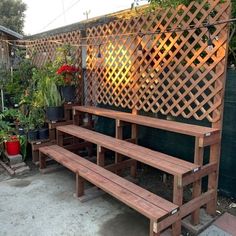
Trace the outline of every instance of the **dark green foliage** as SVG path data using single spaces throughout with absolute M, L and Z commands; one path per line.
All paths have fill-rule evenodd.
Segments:
M 24 13 L 26 9 L 26 4 L 21 1 L 23 0 L 0 0 L 0 25 L 1 25 L 10 29 L 14 31 L 19 33 L 23 33 L 24 21 L 25 14 Z

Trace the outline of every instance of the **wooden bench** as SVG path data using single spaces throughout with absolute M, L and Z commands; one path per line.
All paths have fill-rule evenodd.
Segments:
M 170 174 L 174 176 L 173 189 L 173 201 L 176 205 L 181 206 L 183 202 L 183 190 L 185 179 L 190 177 L 188 176 L 192 176 L 200 170 L 200 166 L 168 155 L 145 148 L 129 142 L 111 137 L 97 132 L 74 125 L 68 125 L 64 126 L 57 127 L 57 139 L 59 146 L 63 146 L 63 134 L 69 134 L 83 140 L 97 145 L 97 164 L 104 167 L 104 153 L 105 149 L 111 150 L 115 152 L 123 155 L 133 159 L 133 160 L 138 161 Z M 181 222 L 178 222 L 178 224 L 174 225 L 175 229 L 173 230 L 180 233 L 181 229 Z M 131 175 L 134 176 L 136 165 L 131 167 Z M 196 177 L 194 180 L 193 178 L 189 181 L 196 181 Z
M 76 194 L 78 198 L 84 194 L 84 179 L 106 192 L 150 219 L 150 235 L 160 235 L 160 231 L 175 223 L 176 219 L 177 218 L 172 216 L 177 214 L 179 207 L 176 205 L 124 179 L 101 167 L 57 145 L 50 146 L 39 148 L 40 154 L 40 168 L 42 169 L 46 168 L 46 158 L 47 156 L 55 160 L 76 174 Z M 171 234 L 178 236 L 175 232 Z
M 116 120 L 116 138 L 121 139 L 123 138 L 123 128 L 126 122 L 127 123 L 131 124 L 131 139 L 137 142 L 138 130 L 137 125 L 145 126 L 163 130 L 177 133 L 194 137 L 195 138 L 194 157 L 194 163 L 201 166 L 201 170 L 197 174 L 190 176 L 184 180 L 183 185 L 186 185 L 194 181 L 193 190 L 193 199 L 202 195 L 201 178 L 208 175 L 208 191 L 213 189 L 216 197 L 211 201 L 207 203 L 207 213 L 214 215 L 216 211 L 217 188 L 219 161 L 219 147 L 221 140 L 221 134 L 220 129 L 189 124 L 155 118 L 139 115 L 134 111 L 130 113 L 95 107 L 93 106 L 76 106 L 73 108 L 74 120 L 74 124 L 81 124 L 83 115 L 88 114 L 88 123 L 91 127 L 92 115 L 100 116 L 110 118 Z M 210 154 L 209 163 L 204 165 L 204 148 L 208 146 L 210 147 Z M 195 225 L 199 223 L 199 208 L 192 215 L 192 221 Z M 116 162 L 120 160 L 118 155 Z

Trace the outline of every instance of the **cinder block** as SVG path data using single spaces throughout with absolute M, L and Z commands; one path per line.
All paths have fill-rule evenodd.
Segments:
M 187 217 L 182 220 L 182 226 L 188 230 L 194 235 L 198 235 L 210 225 L 216 218 L 217 217 L 213 217 L 209 215 L 208 215 L 204 209 L 200 209 L 200 224 L 196 225 L 192 225 L 191 220 L 191 215 Z
M 26 166 L 25 162 L 20 162 L 22 163 L 19 163 L 12 165 L 11 166 L 12 169 L 15 170 L 22 167 Z
M 10 166 L 23 162 L 22 155 L 18 154 L 19 155 L 8 155 L 7 151 L 6 153 L 5 151 L 5 155 L 8 160 Z
M 20 168 L 16 170 L 15 169 L 15 174 L 18 175 L 23 174 L 29 171 L 30 170 L 28 166 L 25 166 Z

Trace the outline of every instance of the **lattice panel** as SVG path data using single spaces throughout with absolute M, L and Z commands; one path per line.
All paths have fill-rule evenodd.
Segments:
M 34 40 L 31 41 L 27 43 L 27 51 L 29 55 L 30 55 L 32 59 L 34 64 L 39 67 L 43 66 L 46 63 L 55 59 L 56 51 L 57 48 L 60 47 L 65 44 L 70 44 L 74 50 L 72 53 L 73 54 L 72 56 L 76 58 L 76 63 L 79 68 L 80 68 L 81 72 L 81 78 L 78 79 L 82 82 L 78 83 L 77 94 L 77 100 L 81 102 L 82 102 L 83 98 L 83 94 L 82 73 L 82 47 L 80 46 L 81 42 L 81 33 L 78 29 L 78 31 L 74 31 L 66 33 L 58 34 L 38 39 Z
M 229 28 L 226 23 L 216 25 L 210 28 L 210 37 L 214 46 L 212 50 L 208 49 L 209 32 L 206 26 L 202 28 L 207 22 L 211 24 L 229 19 L 230 9 L 230 2 L 223 3 L 219 0 L 199 3 L 191 2 L 189 6 L 181 6 L 177 9 L 157 10 L 155 12 L 139 14 L 133 17 L 118 19 L 108 23 L 87 29 L 87 103 L 99 103 L 113 105 L 131 109 L 143 110 L 147 112 L 160 113 L 164 115 L 179 116 L 201 120 L 206 119 L 211 122 L 217 122 L 221 117 L 221 111 L 224 89 L 228 32 Z M 103 58 L 96 58 L 100 49 Z M 177 28 L 181 30 L 172 31 Z M 152 32 L 161 32 L 156 34 Z

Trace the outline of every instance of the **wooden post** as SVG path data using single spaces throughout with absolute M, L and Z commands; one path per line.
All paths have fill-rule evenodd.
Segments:
M 57 130 L 56 129 L 57 141 L 57 145 L 59 146 L 63 146 L 63 133 L 61 131 Z
M 116 130 L 115 135 L 117 139 L 121 139 L 122 141 L 123 137 L 123 130 L 122 121 L 116 119 Z M 122 155 L 118 153 L 115 153 L 115 161 L 116 165 L 117 163 L 122 161 Z
M 76 125 L 82 125 L 83 123 L 83 118 L 82 113 L 74 109 L 73 110 L 73 124 Z
M 138 129 L 137 124 L 132 124 L 131 127 L 131 139 L 135 141 L 135 144 L 137 144 L 138 140 Z M 135 178 L 137 174 L 137 161 L 134 161 L 134 163 L 131 167 L 131 173 L 130 173 L 133 178 Z M 137 115 L 138 113 L 136 109 L 135 108 L 132 110 L 132 114 Z
M 39 152 L 39 163 L 40 169 L 45 169 L 46 167 L 46 157 L 43 153 Z
M 87 114 L 88 120 L 87 127 L 88 129 L 92 129 L 93 128 L 92 121 L 92 114 Z M 90 143 L 87 148 L 88 150 L 88 156 L 91 157 L 93 156 L 93 145 L 94 144 Z
M 155 221 L 151 220 L 150 221 L 150 231 L 149 235 L 152 236 L 160 236 L 160 232 L 156 232 L 158 231 L 157 227 L 157 223 Z
M 97 165 L 104 167 L 105 165 L 105 153 L 104 148 L 99 145 L 97 145 Z
M 80 197 L 84 195 L 84 179 L 78 174 L 80 173 L 76 173 L 76 197 Z
M 199 147 L 199 138 L 196 137 L 195 140 L 195 145 L 194 162 L 196 164 L 202 166 L 203 164 L 204 149 L 203 147 Z M 202 181 L 201 179 L 193 183 L 193 191 L 192 198 L 195 198 L 201 195 L 202 189 Z M 192 213 L 192 224 L 195 225 L 199 224 L 200 222 L 200 208 L 197 209 L 197 210 Z
M 214 199 L 207 204 L 207 213 L 211 215 L 215 215 L 216 213 L 217 201 L 217 192 L 218 184 L 219 172 L 220 156 L 221 146 L 221 142 L 218 143 L 210 146 L 210 163 L 217 163 L 218 165 L 217 171 L 209 175 L 208 182 L 208 190 L 214 189 L 215 193 Z M 220 92 L 221 97 L 220 114 L 220 119 L 216 122 L 211 125 L 213 126 L 211 127 L 220 129 L 221 133 L 220 134 L 220 139 L 221 141 L 223 123 L 224 105 L 224 96 L 226 80 L 227 67 L 228 53 L 228 49 L 229 45 L 226 40 L 224 47 L 222 47 L 220 51 L 219 49 L 216 55 L 217 57 L 221 55 L 223 53 L 224 55 L 224 50 L 226 51 L 225 55 L 224 60 L 217 64 L 216 69 L 216 74 L 220 73 L 221 71 L 222 66 L 224 66 L 224 72 L 221 76 L 220 79 L 221 77 L 222 88 Z M 232 5 L 229 0 L 229 6 L 226 13 L 229 17 L 229 20 L 231 17 L 231 11 Z M 227 25 L 227 39 L 229 39 L 230 32 L 229 25 Z M 214 103 L 218 102 L 219 97 L 214 97 Z M 215 111 L 213 113 L 213 117 L 214 117 L 218 116 L 217 115 Z M 225 35 L 226 32 L 222 31 L 221 32 L 222 35 Z
M 92 119 L 92 114 L 87 114 L 88 120 L 88 128 L 91 129 L 93 128 Z
M 210 174 L 208 180 L 208 190 L 214 189 L 215 194 L 214 195 L 214 199 L 207 204 L 207 213 L 214 216 L 216 214 L 217 202 L 217 193 L 218 183 L 218 179 L 220 156 L 220 144 L 216 143 L 218 144 L 211 145 L 210 152 L 210 163 L 217 163 L 218 166 L 217 171 Z
M 174 176 L 173 189 L 173 203 L 179 206 L 181 206 L 183 203 L 183 189 L 182 176 Z M 177 220 L 172 226 L 172 235 L 177 236 L 181 235 L 181 220 Z

